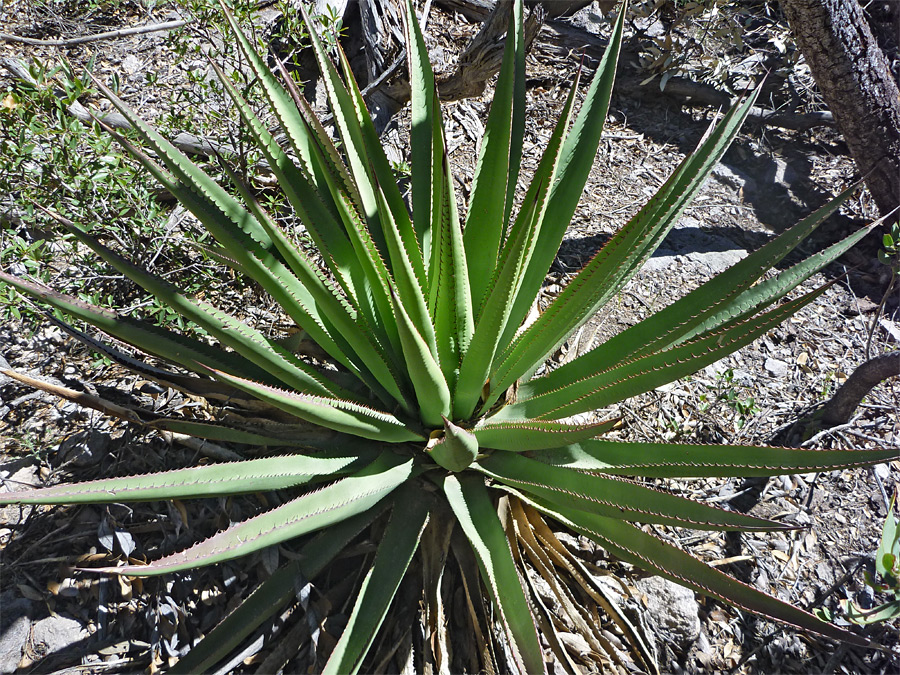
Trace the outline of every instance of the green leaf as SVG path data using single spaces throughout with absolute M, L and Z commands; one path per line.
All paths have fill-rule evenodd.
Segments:
M 445 144 L 443 122 L 432 69 L 413 3 L 409 0 L 405 3 L 404 26 L 408 47 L 407 56 L 411 88 L 411 105 L 410 150 L 412 169 L 411 179 L 413 218 L 416 235 L 428 265 L 426 289 L 428 306 L 434 327 L 437 352 L 445 380 L 455 389 L 460 359 L 473 332 L 473 318 L 466 260 L 457 210 L 455 191 Z
M 416 243 L 410 242 L 404 238 L 392 216 L 382 191 L 379 188 L 376 195 L 382 214 L 383 231 L 392 266 L 393 276 L 392 297 L 395 307 L 399 304 L 410 321 L 416 333 L 422 337 L 433 359 L 437 357 L 437 349 L 435 335 L 421 281 L 414 268 L 412 260 L 420 255 Z
M 106 333 L 141 350 L 188 368 L 194 368 L 195 361 L 202 361 L 226 372 L 275 384 L 278 380 L 264 369 L 239 355 L 213 347 L 195 339 L 182 335 L 148 322 L 117 314 L 111 310 L 99 307 L 59 292 L 38 282 L 27 281 L 0 271 L 0 280 L 22 292 L 50 305 L 71 316 L 84 321 L 102 330 Z
M 285 90 L 246 36 L 223 0 L 219 0 L 219 4 L 230 26 L 233 35 L 250 68 L 260 84 L 269 109 L 285 133 L 289 145 L 297 157 L 299 168 L 292 163 L 276 144 L 267 142 L 270 136 L 264 126 L 257 123 L 251 124 L 251 131 L 267 141 L 257 145 L 266 153 L 270 152 L 279 159 L 272 167 L 274 171 L 287 171 L 289 176 L 298 180 L 307 197 L 317 196 L 323 201 L 315 206 L 326 206 L 333 217 L 338 216 L 333 206 L 325 203 L 326 196 L 318 190 L 327 184 L 327 177 L 347 173 L 336 153 L 329 153 L 326 148 L 331 144 L 322 140 L 328 137 L 308 107 L 304 107 L 301 97 L 292 96 L 290 90 Z M 295 187 L 292 180 L 285 180 L 279 175 L 279 181 L 294 204 L 290 194 Z M 327 219 L 320 219 L 320 212 L 311 224 L 317 226 L 326 224 Z M 243 114 L 251 110 L 242 101 L 238 106 Z M 340 227 L 324 231 L 329 235 L 340 233 Z M 256 116 L 252 112 L 246 121 L 254 120 Z M 323 255 L 330 256 L 331 250 L 323 250 Z M 329 158 L 331 163 L 321 155 L 324 151 Z M 299 213 L 307 213 L 306 209 L 301 206 Z M 347 256 L 346 262 L 352 263 L 352 257 Z M 338 243 L 340 236 L 331 242 Z M 348 243 L 345 237 L 342 243 Z
M 576 209 L 594 162 L 608 111 L 624 29 L 626 11 L 622 8 L 614 25 L 607 48 L 596 70 L 586 96 L 572 127 L 562 147 L 559 163 L 546 207 L 545 226 L 541 230 L 534 254 L 522 279 L 520 291 L 510 315 L 510 323 L 514 330 L 523 322 L 545 279 Z M 512 334 L 506 334 L 505 339 L 511 338 Z
M 599 423 L 576 424 L 541 420 L 520 420 L 505 422 L 494 422 L 489 419 L 475 426 L 472 431 L 481 447 L 514 452 L 521 452 L 556 448 L 597 436 L 613 427 L 618 420 L 614 419 Z
M 385 392 L 395 401 L 408 408 L 397 378 L 388 363 L 386 357 L 377 340 L 345 298 L 341 298 L 333 286 L 299 250 L 290 243 L 277 225 L 260 207 L 247 188 L 234 175 L 233 179 L 259 221 L 272 238 L 282 255 L 309 295 L 309 305 L 316 308 L 310 314 L 315 320 L 314 325 L 321 321 L 329 328 L 324 340 L 318 335 L 323 331 L 314 331 L 310 336 L 334 358 L 360 377 L 377 393 Z
M 896 450 L 889 449 L 839 450 L 769 447 L 759 446 L 633 442 L 594 439 L 559 448 L 536 451 L 529 456 L 543 463 L 577 470 L 618 475 L 660 478 L 675 477 L 737 477 L 770 476 L 835 470 L 841 468 L 873 465 L 896 457 Z
M 342 187 L 354 203 L 360 204 L 358 192 L 330 139 L 302 96 L 295 91 L 290 78 L 284 78 L 289 91 L 285 91 L 243 34 L 231 15 L 225 12 L 248 63 L 261 84 L 270 109 L 279 122 L 302 168 L 296 166 L 233 88 L 226 84 L 226 90 L 231 95 L 257 144 L 264 154 L 292 206 L 316 244 L 319 253 L 354 306 L 364 305 L 366 280 L 340 219 L 335 199 Z
M 190 675 L 210 671 L 247 637 L 267 620 L 273 616 L 297 594 L 300 574 L 300 564 L 296 560 L 280 568 L 254 590 L 250 596 L 246 599 L 172 667 L 167 672 L 171 675 Z
M 549 188 L 557 171 L 563 137 L 574 104 L 577 82 L 576 78 L 559 120 L 533 178 L 522 207 L 513 225 L 501 254 L 499 265 L 491 280 L 489 293 L 478 313 L 479 318 L 471 344 L 471 350 L 463 361 L 458 390 L 464 392 L 479 386 L 478 393 L 483 395 L 482 386 L 487 378 L 498 347 L 511 339 L 514 332 L 509 331 L 516 325 L 510 318 L 517 297 L 521 290 L 522 277 L 536 251 L 536 246 L 547 212 Z M 457 415 L 463 415 L 475 397 L 471 395 L 459 403 Z M 483 403 L 482 412 L 492 405 L 501 392 L 496 389 Z
M 308 32 L 313 53 L 318 64 L 322 82 L 333 114 L 333 120 L 340 134 L 343 152 L 360 199 L 359 205 L 349 203 L 342 205 L 338 199 L 338 208 L 355 212 L 361 204 L 363 216 L 368 227 L 364 235 L 362 225 L 344 220 L 349 236 L 357 251 L 357 255 L 363 265 L 375 265 L 376 271 L 381 260 L 378 245 L 382 240 L 382 223 L 376 195 L 377 187 L 373 167 L 369 159 L 369 153 L 384 153 L 380 143 L 373 147 L 367 147 L 359 115 L 368 115 L 364 107 L 358 109 L 353 98 L 341 80 L 336 68 L 328 57 L 320 39 L 304 7 L 300 4 L 298 8 L 305 24 L 312 28 Z M 367 250 L 370 244 L 365 239 L 370 237 L 373 241 L 367 255 L 361 255 L 360 242 Z M 369 282 L 375 284 L 370 275 Z
M 32 378 L 11 370 L 1 370 L 4 374 L 27 385 L 78 404 L 147 428 L 190 435 L 198 438 L 254 445 L 275 445 L 325 449 L 331 449 L 342 445 L 350 450 L 359 444 L 357 440 L 338 439 L 338 434 L 311 425 L 278 423 L 261 419 L 247 420 L 235 414 L 229 415 L 226 421 L 219 422 L 195 420 L 161 415 L 151 410 L 120 405 L 96 396 Z M 245 404 L 244 408 L 270 408 L 266 404 L 254 399 L 255 404 L 226 395 L 229 388 L 226 384 L 223 392 L 212 392 L 233 404 Z M 209 396 L 211 388 L 202 387 L 199 392 L 186 391 L 195 395 Z M 197 382 L 210 383 L 215 381 L 194 378 Z M 179 378 L 182 385 L 186 378 Z
M 138 576 L 148 576 L 195 568 L 236 558 L 301 535 L 331 526 L 374 507 L 383 498 L 413 475 L 413 461 L 385 452 L 381 457 L 361 471 L 316 491 L 308 493 L 272 510 L 244 521 L 182 551 L 144 565 L 128 565 L 117 567 L 95 568 L 91 571 Z
M 337 47 L 341 65 L 361 131 L 367 154 L 377 185 L 384 199 L 387 208 L 381 214 L 389 214 L 397 231 L 420 289 L 425 287 L 425 268 L 423 255 L 405 202 L 397 184 L 392 169 L 370 115 L 366 107 L 364 99 L 353 76 L 349 62 L 339 42 Z
M 518 379 L 529 375 L 570 335 L 585 322 L 633 276 L 659 245 L 704 183 L 707 176 L 735 136 L 755 100 L 755 95 L 730 110 L 721 123 L 715 126 L 693 154 L 688 156 L 647 205 L 640 210 L 591 260 L 528 328 L 521 332 L 512 344 L 498 356 L 497 365 L 491 375 L 492 392 L 503 392 Z M 547 223 L 554 222 L 548 207 Z M 541 268 L 542 276 L 547 268 Z M 529 289 L 523 284 L 523 292 Z
M 204 466 L 149 474 L 97 480 L 0 494 L 0 504 L 22 503 L 27 504 L 119 503 L 126 501 L 143 501 L 208 497 L 277 490 L 300 485 L 313 480 L 320 480 L 351 471 L 364 459 L 365 455 L 313 455 L 292 454 L 283 456 L 237 462 L 220 463 Z
M 894 600 L 873 608 L 866 610 L 861 609 L 854 603 L 843 598 L 840 602 L 847 615 L 848 620 L 858 625 L 862 626 L 890 621 L 900 616 L 900 600 Z
M 171 675 L 187 675 L 210 671 L 259 626 L 272 617 L 285 605 L 299 594 L 307 581 L 315 578 L 363 528 L 369 525 L 378 513 L 378 509 L 371 509 L 334 525 L 319 533 L 302 547 L 299 559 L 282 566 L 259 586 L 233 611 L 214 628 L 168 671 Z
M 308 395 L 298 392 L 281 389 L 230 375 L 213 369 L 208 369 L 211 375 L 255 396 L 278 408 L 308 421 L 335 430 L 374 440 L 395 443 L 416 440 L 421 440 L 425 437 L 391 414 L 348 400 Z
M 880 544 L 875 556 L 875 568 L 877 573 L 883 577 L 896 577 L 900 569 L 897 562 L 900 557 L 900 531 L 894 511 L 895 496 L 891 501 L 887 516 L 884 523 Z
M 215 66 L 216 73 L 237 109 L 257 147 L 263 154 L 285 195 L 316 244 L 324 260 L 349 298 L 355 299 L 356 295 L 353 279 L 361 272 L 333 202 L 329 202 L 309 176 L 319 177 L 319 185 L 326 184 L 325 177 L 332 166 L 335 173 L 344 168 L 339 160 L 328 166 L 316 141 L 316 137 L 308 128 L 289 94 L 282 89 L 275 78 L 249 44 L 237 25 L 233 23 L 235 34 L 252 70 L 262 85 L 263 94 L 305 170 L 298 168 L 235 88 L 228 76 Z M 292 245 L 285 246 L 283 241 L 272 240 L 282 254 L 285 248 L 294 249 Z M 323 131 L 322 136 L 330 143 Z M 301 96 L 298 101 L 306 102 Z
M 497 420 L 526 417 L 556 419 L 612 404 L 663 385 L 695 372 L 748 344 L 778 324 L 823 293 L 825 286 L 752 319 L 734 322 L 716 332 L 695 339 L 677 346 L 637 358 L 596 374 L 587 374 L 567 385 L 545 392 L 543 386 L 537 380 L 521 385 L 518 390 L 519 401 L 502 409 L 495 416 Z
M 429 277 L 429 308 L 432 314 L 441 366 L 449 386 L 456 389 L 461 357 L 467 350 L 474 332 L 474 315 L 467 275 L 468 267 L 452 184 L 450 180 L 449 160 L 444 152 L 441 159 L 448 182 L 442 192 L 442 216 L 439 221 L 440 228 L 435 231 L 432 246 L 433 257 Z
M 51 314 L 45 313 L 46 319 L 79 341 L 90 349 L 106 357 L 124 367 L 144 377 L 160 384 L 196 396 L 222 402 L 226 401 L 238 407 L 259 409 L 269 407 L 257 400 L 246 396 L 238 389 L 211 379 L 177 373 L 171 370 L 151 365 L 145 360 L 147 353 L 139 349 L 137 355 L 133 356 L 124 352 L 108 343 L 90 336 Z M 210 348 L 210 353 L 217 354 L 213 361 L 232 362 L 236 360 L 236 354 Z M 202 349 L 210 346 L 198 340 L 196 344 Z M 159 328 L 153 324 L 146 324 L 151 328 Z M 185 362 L 193 365 L 193 359 Z M 174 338 L 182 337 L 173 333 Z M 202 354 L 197 354 L 197 358 L 202 358 Z M 266 371 L 260 371 L 264 376 Z
M 350 175 L 341 169 L 337 152 L 317 122 L 312 131 L 312 136 L 297 117 L 296 106 L 291 113 L 286 102 L 281 120 L 309 149 L 308 155 L 313 169 L 318 171 L 317 185 L 328 189 L 332 199 L 330 206 L 339 217 L 351 246 L 348 250 L 342 237 L 330 235 L 340 245 L 341 257 L 335 260 L 335 265 L 344 265 L 338 278 L 354 299 L 367 322 L 389 342 L 393 353 L 400 353 L 399 339 L 390 319 L 389 278 L 378 243 L 383 239 L 375 187 L 366 159 L 366 149 L 353 101 L 340 79 L 334 66 L 328 59 L 314 30 L 311 34 L 312 47 L 323 74 L 323 80 L 350 166 Z M 269 72 L 263 80 L 273 80 L 268 90 L 273 99 L 286 97 Z M 329 251 L 329 241 L 317 241 L 320 251 Z M 299 213 L 304 214 L 302 195 L 298 195 Z M 308 226 L 315 229 L 320 223 L 312 221 Z M 309 20 L 304 11 L 300 8 L 304 21 Z M 297 103 L 302 106 L 301 97 L 297 96 Z M 334 229 L 330 226 L 324 233 L 329 233 Z M 287 167 L 290 161 L 281 161 Z
M 417 331 L 399 298 L 395 298 L 394 302 L 397 325 L 408 373 L 416 393 L 421 420 L 429 427 L 436 428 L 441 426 L 443 418 L 450 414 L 451 394 L 442 371 L 426 341 Z
M 520 210 L 513 224 L 510 239 L 522 228 L 529 229 L 533 232 L 532 236 L 540 240 L 547 216 L 549 203 L 548 196 L 557 176 L 562 158 L 560 151 L 570 123 L 581 80 L 580 69 L 571 84 L 568 96 L 543 154 L 522 203 L 528 206 Z M 534 300 L 534 289 L 524 283 L 535 255 L 543 255 L 538 253 L 538 247 L 546 244 L 540 243 L 532 251 L 530 257 L 523 261 L 523 276 L 514 300 L 500 341 L 500 345 L 508 345 L 514 338 Z M 501 255 L 504 259 L 508 254 L 508 245 Z M 490 399 L 487 404 L 494 403 Z
M 750 316 L 774 302 L 857 243 L 869 230 L 864 228 L 823 252 L 810 257 L 773 279 L 756 283 L 765 272 L 772 268 L 842 205 L 859 186 L 854 185 L 830 202 L 724 272 L 717 275 L 690 293 L 583 355 L 559 367 L 542 380 L 539 386 L 543 389 L 551 389 L 589 372 L 595 372 L 615 363 L 675 345 L 704 332 L 717 329 L 729 321 Z
M 577 532 L 592 539 L 619 559 L 665 577 L 686 587 L 725 603 L 771 619 L 838 640 L 859 645 L 869 644 L 866 639 L 822 621 L 810 613 L 775 598 L 735 579 L 709 566 L 686 553 L 629 523 L 577 510 L 559 508 L 541 501 L 525 499 L 541 511 Z
M 462 359 L 454 395 L 453 408 L 454 418 L 465 419 L 470 417 L 482 395 L 494 357 L 500 343 L 502 331 L 506 324 L 518 284 L 523 262 L 530 254 L 534 241 L 530 236 L 531 232 L 523 229 L 515 240 L 509 244 L 508 256 L 495 281 L 475 328 L 474 334 Z
M 91 75 L 93 82 L 103 94 L 128 120 L 132 127 L 146 144 L 151 146 L 157 155 L 180 184 L 191 190 L 199 201 L 205 204 L 211 213 L 224 222 L 234 223 L 237 228 L 265 250 L 273 249 L 271 241 L 250 213 L 215 181 L 154 129 L 140 118 L 135 112 L 99 80 Z M 122 142 L 121 136 L 113 134 L 116 139 Z M 108 132 L 112 131 L 108 126 L 104 125 Z M 131 144 L 123 144 L 128 150 Z M 205 224 L 207 218 L 201 218 Z
M 523 673 L 541 673 L 546 672 L 536 630 L 522 584 L 517 571 L 507 539 L 482 478 L 471 473 L 445 476 L 441 482 L 445 494 L 452 509 L 476 556 L 483 580 L 498 611 L 509 641 L 509 646 L 517 669 Z
M 516 489 L 516 494 L 524 492 L 567 509 L 576 509 L 608 517 L 635 522 L 665 524 L 697 529 L 755 531 L 792 529 L 787 525 L 717 508 L 622 479 L 588 474 L 545 464 L 519 454 L 500 452 L 479 460 L 476 466 L 496 480 Z
M 429 510 L 428 504 L 416 490 L 402 488 L 397 490 L 390 521 L 383 535 L 373 564 L 366 576 L 346 626 L 322 672 L 332 674 L 357 673 L 382 624 L 398 588 L 419 545 L 419 541 L 428 520 Z
M 471 294 L 476 306 L 480 306 L 487 294 L 492 273 L 496 266 L 513 203 L 520 166 L 524 128 L 525 94 L 525 58 L 522 0 L 516 0 L 513 4 L 504 45 L 502 65 L 480 147 L 473 180 L 464 236 Z
M 307 393 L 353 397 L 350 393 L 331 382 L 322 374 L 266 337 L 259 331 L 205 302 L 192 300 L 165 280 L 150 273 L 120 256 L 70 221 L 63 218 L 56 219 L 71 233 L 126 276 L 156 297 L 168 307 L 202 327 L 222 342 L 287 385 Z
M 403 14 L 411 92 L 410 153 L 412 169 L 411 182 L 413 221 L 417 238 L 426 263 L 432 258 L 433 234 L 439 232 L 442 204 L 441 192 L 444 182 L 442 174 L 444 167 L 442 161 L 444 148 L 441 112 L 437 98 L 433 73 L 412 1 L 407 0 Z

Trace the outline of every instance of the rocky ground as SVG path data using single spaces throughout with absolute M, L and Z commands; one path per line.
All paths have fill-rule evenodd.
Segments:
M 183 503 L 71 508 L 5 508 L 0 516 L 0 672 L 122 672 L 156 668 L 217 621 L 254 582 L 272 572 L 284 550 L 182 576 L 131 583 L 73 571 L 76 566 L 113 555 L 139 557 L 199 539 L 263 506 L 259 497 Z M 869 245 L 812 279 L 804 288 L 835 281 L 822 297 L 765 338 L 693 376 L 607 412 L 623 417 L 622 437 L 740 443 L 769 443 L 823 402 L 866 356 L 898 348 L 900 329 L 897 298 L 891 299 L 879 321 L 874 314 L 887 281 Z M 562 361 L 668 303 L 737 260 L 851 183 L 855 170 L 834 130 L 795 132 L 751 126 L 742 135 L 669 238 L 605 313 L 590 323 L 555 356 Z M 788 533 L 727 537 L 686 531 L 665 533 L 698 556 L 747 582 L 808 609 L 826 608 L 841 622 L 840 599 L 872 604 L 862 580 L 863 569 L 870 568 L 890 498 L 900 482 L 899 461 L 871 469 L 778 478 L 759 486 L 733 479 L 669 484 L 676 491 L 804 526 Z M 569 540 L 656 645 L 661 671 L 900 673 L 897 622 L 867 630 L 877 647 L 851 648 L 794 632 L 641 575 L 587 542 Z M 203 460 L 205 450 L 127 426 L 0 378 L 0 489 L 171 468 Z M 604 140 L 584 200 L 543 291 L 551 298 L 595 251 L 649 196 L 701 136 L 713 113 L 672 102 L 614 96 Z M 55 326 L 10 322 L 0 326 L 0 366 L 158 410 L 192 403 L 101 361 Z M 153 118 L 166 104 L 160 93 L 194 65 L 174 59 L 159 34 L 147 34 L 62 51 L 77 63 L 98 54 L 101 74 L 120 73 L 126 98 Z M 874 389 L 849 423 L 807 440 L 808 447 L 900 447 L 900 384 L 895 379 Z M 526 152 L 533 162 L 548 137 L 578 58 L 563 63 L 541 50 L 540 41 L 529 59 L 529 111 Z M 474 150 L 490 99 L 486 96 L 448 105 L 448 135 L 463 194 L 471 174 Z M 861 192 L 808 248 L 815 249 L 873 216 L 869 199 Z M 455 34 L 470 35 L 475 29 L 435 9 L 430 38 L 452 50 Z M 57 48 L 6 43 L 3 57 L 58 59 Z M 10 24 L 32 37 L 55 36 L 28 23 Z M 604 28 L 596 6 L 577 20 Z M 403 147 L 403 115 L 388 133 Z M 141 85 L 148 70 L 159 73 L 156 88 Z M 122 22 L 141 22 L 147 18 L 123 13 Z M 16 84 L 0 76 L 0 90 Z

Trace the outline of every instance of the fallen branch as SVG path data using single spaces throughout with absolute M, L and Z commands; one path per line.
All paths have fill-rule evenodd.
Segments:
M 638 99 L 657 99 L 661 96 L 672 98 L 686 105 L 714 108 L 730 107 L 734 102 L 734 97 L 709 85 L 700 84 L 685 78 L 673 77 L 668 80 L 664 89 L 661 93 L 654 82 L 647 85 L 642 84 L 643 80 L 635 77 L 621 77 L 616 82 L 619 92 Z M 782 112 L 755 106 L 749 111 L 749 122 L 793 130 L 806 130 L 821 126 L 834 126 L 834 117 L 830 111 L 807 113 Z
M 852 416 L 864 398 L 874 387 L 888 378 L 900 376 L 900 351 L 895 351 L 869 360 L 860 365 L 825 404 L 808 412 L 792 423 L 778 430 L 770 440 L 774 444 L 795 447 L 809 447 L 825 435 L 845 430 L 849 431 L 858 418 Z
M 498 0 L 494 10 L 484 22 L 483 26 L 460 56 L 454 74 L 438 82 L 439 97 L 444 101 L 454 101 L 481 95 L 489 81 L 499 70 L 501 65 L 505 40 L 501 38 L 507 30 L 512 3 L 504 0 Z M 537 5 L 529 14 L 524 27 L 524 40 L 526 53 L 530 49 L 543 24 L 543 8 Z
M 636 53 L 623 50 L 616 80 L 615 90 L 617 94 L 644 100 L 666 97 L 685 105 L 718 108 L 731 106 L 734 100 L 731 95 L 712 86 L 698 83 L 682 77 L 673 77 L 668 80 L 664 91 L 660 92 L 656 83 L 642 84 L 646 76 L 632 76 L 627 73 L 637 70 L 638 57 Z M 597 61 L 601 58 L 608 44 L 604 39 L 580 27 L 561 21 L 548 21 L 543 25 L 537 40 L 538 49 L 546 50 L 560 58 L 567 59 L 572 52 L 582 52 Z M 750 122 L 794 130 L 804 130 L 821 126 L 835 126 L 832 112 L 804 113 L 782 112 L 753 106 L 749 114 Z M 457 12 L 472 22 L 484 21 L 492 11 L 491 0 L 434 0 L 438 5 L 448 11 Z M 585 65 L 583 73 L 587 75 L 593 71 Z
M 630 75 L 629 72 L 641 72 L 636 52 L 622 50 L 615 87 L 615 91 L 620 95 L 643 100 L 658 100 L 663 96 L 683 104 L 697 107 L 714 108 L 730 107 L 736 99 L 732 95 L 713 86 L 695 82 L 686 78 L 675 76 L 668 80 L 664 90 L 660 91 L 655 81 L 644 85 L 645 75 Z M 561 22 L 551 21 L 545 24 L 539 39 L 540 46 L 548 49 L 561 57 L 565 57 L 574 50 L 579 50 L 596 59 L 600 59 L 606 48 L 606 41 L 582 28 Z M 804 113 L 782 112 L 754 106 L 748 116 L 750 122 L 794 130 L 805 130 L 820 126 L 835 126 L 832 112 Z M 591 69 L 585 68 L 586 73 L 590 73 Z
M 478 0 L 484 24 L 462 53 L 452 74 L 443 78 L 437 83 L 439 96 L 442 101 L 454 101 L 480 95 L 485 86 L 500 69 L 504 41 L 512 0 L 502 0 L 489 4 L 484 0 Z M 387 75 L 383 73 L 363 91 L 367 94 L 380 92 L 382 101 L 382 108 L 375 122 L 376 129 L 381 132 L 393 116 L 403 107 L 410 97 L 410 87 L 408 75 L 399 76 L 389 84 L 384 84 Z M 528 52 L 539 34 L 543 20 L 543 12 L 539 7 L 530 12 L 525 24 L 525 48 Z M 401 58 L 387 69 L 391 71 L 402 64 Z M 445 4 L 440 0 L 434 0 L 440 4 Z
M 900 376 L 900 351 L 894 351 L 871 359 L 857 367 L 851 375 L 825 405 L 821 410 L 818 416 L 821 424 L 825 429 L 845 423 L 864 398 L 876 385 L 889 378 Z
M 67 47 L 94 41 L 119 38 L 132 35 L 176 29 L 191 23 L 186 20 L 177 20 L 163 23 L 140 26 L 73 38 L 46 40 L 23 37 L 0 32 L 0 41 L 12 42 L 40 46 L 52 46 Z

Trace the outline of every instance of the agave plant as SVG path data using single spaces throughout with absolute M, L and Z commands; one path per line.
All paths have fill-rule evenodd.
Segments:
M 653 488 L 643 478 L 775 475 L 868 465 L 893 457 L 889 450 L 809 450 L 745 446 L 626 442 L 602 436 L 616 423 L 596 411 L 683 377 L 743 347 L 819 296 L 821 289 L 786 301 L 788 292 L 860 240 L 867 228 L 773 276 L 765 274 L 850 196 L 849 190 L 727 271 L 650 317 L 558 368 L 546 364 L 558 348 L 622 289 L 667 235 L 738 131 L 753 103 L 752 95 L 726 113 L 643 208 L 624 225 L 531 323 L 527 320 L 587 181 L 607 114 L 625 18 L 620 11 L 609 45 L 576 115 L 577 76 L 525 195 L 517 195 L 523 142 L 525 88 L 522 1 L 515 2 L 498 80 L 463 223 L 460 219 L 432 70 L 411 0 L 407 0 L 405 26 L 411 87 L 411 208 L 401 193 L 343 53 L 332 63 L 315 31 L 309 31 L 339 140 L 328 133 L 283 69 L 270 69 L 223 5 L 223 11 L 286 139 L 281 145 L 220 70 L 223 85 L 318 252 L 308 256 L 231 171 L 231 190 L 218 184 L 98 82 L 97 86 L 130 121 L 148 152 L 119 137 L 121 144 L 205 226 L 219 244 L 208 253 L 260 286 L 319 349 L 300 353 L 207 302 L 189 297 L 58 215 L 59 224 L 113 267 L 211 336 L 208 341 L 82 301 L 30 280 L 0 272 L 0 280 L 132 348 L 129 355 L 110 342 L 69 329 L 94 348 L 150 379 L 205 399 L 221 412 L 214 420 L 171 416 L 122 406 L 8 371 L 9 376 L 148 427 L 257 448 L 253 459 L 3 494 L 0 503 L 72 504 L 191 498 L 290 489 L 289 500 L 195 545 L 146 564 L 123 563 L 101 572 L 139 576 L 167 574 L 225 561 L 319 531 L 298 559 L 281 568 L 173 668 L 180 673 L 206 670 L 295 596 L 294 578 L 314 579 L 357 533 L 374 522 L 383 533 L 346 625 L 324 668 L 331 673 L 358 672 L 414 559 L 419 567 L 428 654 L 416 656 L 446 673 L 452 658 L 442 584 L 461 580 L 479 638 L 481 668 L 541 673 L 552 653 L 569 670 L 576 669 L 532 580 L 537 569 L 596 651 L 603 647 L 559 573 L 588 578 L 546 522 L 589 538 L 618 558 L 729 604 L 838 640 L 864 641 L 706 565 L 641 525 L 748 531 L 786 529 L 784 524 L 714 507 Z M 596 588 L 590 597 L 615 612 Z M 443 573 L 453 560 L 459 575 Z

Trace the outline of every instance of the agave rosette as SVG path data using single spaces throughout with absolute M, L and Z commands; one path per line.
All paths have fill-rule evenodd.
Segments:
M 559 368 L 540 368 L 565 341 L 621 290 L 667 235 L 736 134 L 755 100 L 751 95 L 726 113 L 644 207 L 624 225 L 534 321 L 523 327 L 587 182 L 607 114 L 625 18 L 620 11 L 607 49 L 576 115 L 577 79 L 519 207 L 515 206 L 524 134 L 525 64 L 522 2 L 515 3 L 464 222 L 460 220 L 433 74 L 411 1 L 407 0 L 405 22 L 411 87 L 411 210 L 405 202 L 343 53 L 332 63 L 314 30 L 309 32 L 340 142 L 332 139 L 286 74 L 271 71 L 224 7 L 236 39 L 286 140 L 281 145 L 220 70 L 222 83 L 318 252 L 318 260 L 301 251 L 235 175 L 229 190 L 217 183 L 98 82 L 97 86 L 130 121 L 150 155 L 120 137 L 121 144 L 208 229 L 219 245 L 211 254 L 261 286 L 325 356 L 313 362 L 209 303 L 189 297 L 58 215 L 59 224 L 116 269 L 213 338 L 207 341 L 81 301 L 33 281 L 0 272 L 2 281 L 134 348 L 136 359 L 109 343 L 70 329 L 80 339 L 146 377 L 229 407 L 227 422 L 193 420 L 128 408 L 7 371 L 10 376 L 146 426 L 224 442 L 283 449 L 284 454 L 157 474 L 62 485 L 1 495 L 0 503 L 93 503 L 186 498 L 294 488 L 299 496 L 181 551 L 143 565 L 123 564 L 105 572 L 141 576 L 175 572 L 223 561 L 321 530 L 300 560 L 283 567 L 174 668 L 182 673 L 207 669 L 293 597 L 293 577 L 314 578 L 354 535 L 378 517 L 386 521 L 377 554 L 363 579 L 352 614 L 325 667 L 326 673 L 359 671 L 404 576 L 418 552 L 425 569 L 428 628 L 439 634 L 441 569 L 453 551 L 470 601 L 486 592 L 509 648 L 484 654 L 524 673 L 545 671 L 539 632 L 565 666 L 574 668 L 523 568 L 523 555 L 548 581 L 584 632 L 591 629 L 553 570 L 578 568 L 544 523 L 543 516 L 593 540 L 621 559 L 730 604 L 836 639 L 860 642 L 860 638 L 711 568 L 640 525 L 659 524 L 710 530 L 778 530 L 784 524 L 702 504 L 626 478 L 765 476 L 868 465 L 891 458 L 889 450 L 817 450 L 603 440 L 612 422 L 571 420 L 686 376 L 746 345 L 819 296 L 821 289 L 786 301 L 792 289 L 856 243 L 869 230 L 862 230 L 771 277 L 762 277 L 848 198 L 849 190 L 722 274 L 664 309 Z M 455 528 L 467 546 L 449 536 Z

